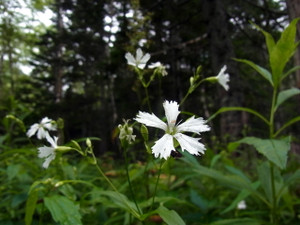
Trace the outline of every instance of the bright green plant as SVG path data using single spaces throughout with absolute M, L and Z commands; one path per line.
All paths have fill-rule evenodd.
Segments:
M 232 168 L 227 168 L 230 174 L 226 176 L 220 172 L 210 168 L 206 168 L 194 162 L 188 161 L 194 165 L 196 173 L 213 178 L 224 184 L 240 191 L 240 192 L 233 204 L 229 206 L 228 210 L 233 208 L 240 201 L 250 195 L 254 196 L 266 205 L 269 210 L 269 224 L 283 224 L 286 211 L 288 208 L 295 218 L 297 213 L 292 211 L 293 205 L 298 204 L 297 200 L 292 201 L 288 201 L 287 198 L 293 198 L 289 191 L 289 186 L 300 178 L 300 169 L 288 174 L 283 174 L 287 164 L 288 153 L 291 147 L 291 136 L 280 136 L 287 128 L 295 123 L 300 121 L 300 115 L 285 122 L 280 128 L 275 129 L 275 118 L 277 110 L 285 101 L 294 96 L 300 94 L 300 90 L 296 88 L 281 90 L 282 82 L 295 71 L 300 69 L 299 65 L 285 71 L 287 63 L 294 54 L 299 43 L 295 42 L 296 30 L 296 25 L 299 19 L 294 19 L 286 29 L 282 33 L 280 39 L 276 42 L 270 34 L 257 26 L 256 27 L 264 34 L 268 51 L 270 70 L 262 67 L 249 60 L 243 59 L 235 59 L 236 61 L 244 63 L 248 65 L 258 72 L 263 78 L 267 80 L 273 90 L 272 97 L 270 101 L 270 108 L 269 115 L 266 115 L 250 108 L 242 107 L 223 107 L 212 116 L 210 120 L 217 116 L 218 114 L 230 111 L 244 111 L 252 114 L 258 117 L 266 126 L 269 132 L 269 138 L 251 137 L 246 137 L 234 143 L 230 143 L 230 148 L 236 148 L 241 144 L 246 144 L 251 145 L 261 154 L 266 158 L 266 161 L 261 163 L 257 168 L 258 180 L 252 182 L 246 175 L 240 171 Z

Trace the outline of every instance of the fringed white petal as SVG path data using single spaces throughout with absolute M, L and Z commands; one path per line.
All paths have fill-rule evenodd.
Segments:
M 152 151 L 154 155 L 156 158 L 158 157 L 166 159 L 170 156 L 172 150 L 174 150 L 173 140 L 173 136 L 169 135 L 170 134 L 166 134 L 158 140 L 156 141 L 154 146 L 152 146 Z
M 46 158 L 43 164 L 43 166 L 46 170 L 49 166 L 50 162 L 54 160 L 56 155 L 54 154 L 56 153 L 53 154 Z
M 229 74 L 225 73 L 225 72 L 227 68 L 227 67 L 228 66 L 224 65 L 217 76 L 217 77 L 219 84 L 223 86 L 226 91 L 230 90 L 229 89 L 229 85 L 227 83 L 229 82 L 230 78 Z
M 37 138 L 40 139 L 42 139 L 46 137 L 48 133 L 47 129 L 46 131 L 44 127 L 40 127 L 38 130 L 37 134 Z
M 203 144 L 199 142 L 200 138 L 196 138 L 190 137 L 181 133 L 178 133 L 174 135 L 174 136 L 179 143 L 182 149 L 182 151 L 186 150 L 187 151 L 191 154 L 195 155 L 199 155 L 200 153 L 204 154 L 205 149 L 206 150 L 204 145 Z
M 177 118 L 180 112 L 178 109 L 179 107 L 178 103 L 175 101 L 168 101 L 166 100 L 163 104 L 163 105 L 165 112 L 166 117 L 168 122 L 169 127 L 174 127 L 176 123 Z
M 55 149 L 51 147 L 43 146 L 45 147 L 39 147 L 38 149 L 39 153 L 38 151 L 38 157 L 40 158 L 44 158 L 48 157 L 53 154 L 54 154 Z
M 167 124 L 165 123 L 161 120 L 154 114 L 153 113 L 151 114 L 146 112 L 142 112 L 140 111 L 135 119 L 137 122 L 145 124 L 147 126 L 153 127 L 161 129 L 165 131 L 167 128 Z
M 202 118 L 200 117 L 195 119 L 195 117 L 193 116 L 187 120 L 183 123 L 177 126 L 176 132 L 193 132 L 199 134 L 202 132 L 209 131 L 210 129 L 210 128 L 207 124 L 206 126 L 206 121 Z
M 34 135 L 37 131 L 39 128 L 39 124 L 35 123 L 36 124 L 33 124 L 27 132 L 27 136 L 30 137 Z

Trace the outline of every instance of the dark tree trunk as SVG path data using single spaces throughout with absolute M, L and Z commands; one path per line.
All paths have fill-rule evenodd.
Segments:
M 235 54 L 234 53 L 233 46 L 229 29 L 229 25 L 226 13 L 226 1 L 220 0 L 205 0 L 205 8 L 207 13 L 206 18 L 209 23 L 208 30 L 208 38 L 210 38 L 211 65 L 213 73 L 217 75 L 223 65 L 227 65 L 227 71 L 230 75 L 229 91 L 227 92 L 221 87 L 218 89 L 219 93 L 218 95 L 221 100 L 220 105 L 223 106 L 242 106 L 242 93 L 240 89 L 239 78 L 235 75 L 239 73 L 237 73 L 235 64 L 233 60 Z M 221 114 L 220 123 L 220 133 L 222 136 L 229 133 L 230 139 L 233 138 L 239 137 L 241 132 L 245 115 L 243 115 L 239 112 L 229 112 Z

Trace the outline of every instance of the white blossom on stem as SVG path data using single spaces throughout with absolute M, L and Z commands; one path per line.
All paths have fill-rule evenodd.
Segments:
M 53 138 L 48 135 L 49 136 L 46 136 L 47 141 L 50 143 L 51 147 L 43 146 L 38 148 L 38 157 L 40 158 L 44 158 L 45 160 L 43 164 L 44 169 L 45 168 L 49 168 L 48 167 L 51 161 L 55 159 L 56 153 L 56 149 L 58 148 L 57 143 L 58 138 L 54 136 L 54 138 Z
M 195 133 L 199 135 L 201 131 L 202 132 L 209 131 L 210 127 L 206 125 L 206 121 L 202 118 L 196 118 L 193 116 L 184 122 L 180 124 L 176 124 L 177 117 L 180 114 L 178 102 L 174 101 L 168 101 L 166 100 L 163 104 L 167 121 L 166 123 L 159 119 L 156 115 L 145 112 L 140 111 L 135 119 L 138 122 L 146 125 L 146 126 L 158 128 L 164 130 L 165 134 L 161 138 L 155 142 L 154 146 L 152 146 L 152 152 L 154 156 L 166 159 L 168 158 L 173 150 L 175 150 L 173 139 L 175 138 L 178 142 L 183 152 L 185 150 L 194 155 L 204 154 L 205 148 L 203 144 L 199 142 L 200 138 L 196 138 L 188 136 L 183 132 L 190 132 Z
M 47 138 L 45 137 L 49 136 L 49 132 L 47 131 L 52 131 L 56 130 L 56 125 L 52 122 L 54 121 L 48 118 L 49 117 L 45 117 L 40 121 L 42 122 L 33 124 L 27 132 L 27 136 L 30 137 L 37 133 L 37 138 L 40 139 Z
M 147 63 L 150 58 L 151 57 L 149 53 L 146 53 L 145 56 L 140 48 L 139 47 L 136 51 L 136 57 L 134 57 L 131 53 L 127 52 L 125 55 L 126 60 L 127 58 L 127 63 L 130 65 L 137 67 L 141 69 L 144 69 Z
M 227 67 L 228 66 L 224 65 L 217 76 L 216 77 L 216 78 L 220 85 L 222 85 L 227 92 L 229 89 L 229 85 L 227 83 L 229 82 L 230 78 L 229 74 L 227 73 L 225 73 L 225 72 L 227 68 Z

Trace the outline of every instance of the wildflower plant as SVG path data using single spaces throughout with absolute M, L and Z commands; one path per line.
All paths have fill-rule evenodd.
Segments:
M 41 140 L 42 139 L 49 137 L 49 131 L 56 131 L 57 129 L 57 127 L 55 121 L 52 120 L 47 117 L 45 117 L 39 122 L 41 123 L 36 123 L 32 125 L 31 126 L 29 130 L 27 131 L 27 135 L 28 137 L 32 137 L 35 133 L 37 136 L 37 138 Z
M 64 158 L 66 152 L 76 152 L 88 160 L 98 173 L 101 181 L 100 186 L 96 185 L 94 181 L 89 181 L 77 179 L 56 180 L 51 178 L 34 182 L 30 189 L 27 200 L 25 221 L 26 225 L 31 223 L 37 205 L 41 189 L 45 194 L 43 201 L 46 207 L 50 212 L 55 222 L 68 225 L 75 224 L 82 224 L 79 206 L 65 196 L 59 194 L 51 195 L 52 191 L 71 183 L 85 185 L 91 189 L 82 198 L 94 198 L 102 204 L 108 204 L 110 208 L 117 208 L 124 212 L 123 224 L 135 224 L 137 220 L 144 223 L 154 215 L 158 215 L 163 222 L 169 225 L 185 225 L 184 221 L 176 211 L 168 208 L 166 202 L 183 202 L 174 197 L 159 197 L 158 192 L 162 171 L 169 166 L 174 152 L 184 154 L 180 161 L 189 166 L 190 177 L 205 176 L 212 178 L 225 185 L 240 191 L 230 205 L 220 213 L 224 214 L 232 210 L 247 211 L 250 206 L 246 197 L 251 195 L 268 207 L 271 224 L 280 224 L 281 217 L 284 213 L 280 214 L 283 195 L 288 193 L 288 187 L 290 183 L 300 178 L 300 170 L 285 177 L 281 175 L 287 164 L 287 155 L 290 148 L 290 137 L 280 138 L 280 134 L 288 127 L 300 120 L 300 115 L 288 121 L 279 129 L 275 130 L 275 114 L 278 108 L 288 99 L 300 93 L 299 89 L 294 88 L 280 91 L 280 85 L 283 80 L 300 66 L 284 72 L 285 66 L 299 44 L 294 42 L 298 19 L 296 19 L 284 30 L 279 40 L 276 44 L 271 35 L 259 28 L 265 36 L 269 53 L 270 71 L 248 60 L 240 59 L 235 59 L 250 66 L 266 79 L 273 88 L 270 113 L 268 117 L 252 109 L 244 107 L 223 107 L 208 119 L 193 115 L 185 121 L 181 121 L 179 108 L 191 94 L 203 83 L 210 82 L 219 84 L 228 92 L 230 76 L 226 73 L 227 65 L 223 66 L 217 75 L 203 78 L 201 65 L 197 68 L 195 73 L 190 79 L 190 86 L 181 102 L 165 100 L 163 104 L 165 115 L 160 118 L 152 112 L 148 92 L 148 87 L 156 76 L 163 77 L 167 75 L 166 67 L 159 62 L 147 65 L 151 57 L 149 53 L 143 53 L 141 49 L 137 49 L 135 56 L 130 53 L 124 54 L 128 65 L 134 69 L 138 79 L 144 87 L 149 110 L 145 112 L 140 110 L 132 120 L 125 120 L 118 127 L 118 136 L 120 140 L 121 152 L 125 162 L 125 166 L 127 183 L 123 185 L 116 185 L 101 168 L 101 161 L 94 154 L 92 140 L 99 140 L 99 138 L 84 138 L 85 143 L 73 140 L 68 143 L 58 144 L 58 138 L 52 134 L 57 130 L 56 122 L 46 117 L 39 123 L 32 125 L 26 134 L 29 138 L 37 133 L 37 138 L 48 143 L 42 147 L 37 147 L 37 156 L 45 160 L 42 165 L 46 170 L 55 165 L 54 161 Z M 205 144 L 199 137 L 202 133 L 210 131 L 209 122 L 221 113 L 238 110 L 251 113 L 263 121 L 269 129 L 269 138 L 247 137 L 231 144 L 236 148 L 241 144 L 251 145 L 268 160 L 258 166 L 258 180 L 252 181 L 241 171 L 235 168 L 228 168 L 231 174 L 227 175 L 211 166 L 207 167 L 200 164 L 194 157 L 205 154 L 206 149 Z M 140 128 L 140 133 L 144 142 L 143 154 L 147 156 L 145 161 L 136 174 L 131 173 L 128 152 L 141 143 L 136 128 Z M 257 220 L 251 220 L 238 219 L 226 220 L 213 224 L 242 224 L 246 221 L 252 224 L 259 224 Z M 156 139 L 149 138 L 147 127 L 158 129 L 164 133 Z M 143 185 L 146 185 L 146 195 L 141 198 L 139 194 Z M 145 183 L 134 182 L 138 176 L 143 177 Z M 211 164 L 215 163 L 221 155 L 216 155 Z M 199 205 L 203 206 L 206 202 L 198 198 Z M 128 185 L 129 194 L 123 194 Z M 39 186 L 50 186 L 45 190 Z M 150 78 L 146 79 L 147 73 L 151 73 Z M 110 189 L 105 189 L 104 181 Z M 69 191 L 62 190 L 63 194 Z M 133 185 L 138 183 L 138 187 Z
M 299 64 L 290 69 L 285 71 L 288 61 L 290 60 L 299 44 L 299 42 L 295 42 L 296 32 L 296 26 L 300 18 L 297 18 L 292 21 L 282 33 L 277 43 L 272 36 L 257 25 L 253 25 L 265 36 L 266 44 L 269 56 L 269 69 L 262 67 L 247 59 L 234 59 L 238 62 L 244 63 L 253 69 L 266 80 L 273 90 L 270 105 L 269 115 L 264 115 L 264 112 L 260 112 L 250 108 L 244 107 L 223 107 L 210 117 L 209 121 L 213 119 L 221 113 L 232 111 L 243 111 L 251 114 L 260 119 L 269 131 L 269 137 L 265 138 L 250 136 L 229 144 L 228 148 L 236 149 L 242 144 L 252 145 L 259 154 L 264 156 L 266 160 L 260 163 L 257 167 L 258 179 L 252 182 L 245 174 L 240 171 L 226 175 L 221 172 L 214 169 L 204 167 L 189 160 L 185 160 L 191 165 L 193 165 L 197 174 L 210 177 L 224 184 L 240 191 L 230 206 L 229 206 L 222 212 L 226 213 L 236 207 L 241 207 L 240 202 L 251 195 L 266 206 L 268 213 L 265 218 L 269 218 L 269 224 L 282 224 L 285 216 L 287 212 L 286 207 L 294 207 L 297 203 L 296 201 L 286 202 L 286 198 L 293 198 L 288 189 L 290 184 L 300 179 L 300 172 L 299 167 L 295 172 L 291 173 L 286 171 L 288 159 L 288 154 L 291 148 L 291 143 L 292 137 L 285 135 L 280 136 L 286 129 L 300 120 L 300 115 L 290 119 L 281 126 L 275 127 L 275 120 L 277 111 L 283 104 L 286 101 L 292 97 L 300 94 L 299 88 L 293 88 L 281 90 L 284 79 L 300 68 Z M 222 83 L 227 77 L 220 78 L 223 71 L 221 70 L 219 78 Z M 251 220 L 255 223 L 261 223 L 255 220 Z M 238 219 L 232 222 L 243 221 Z

